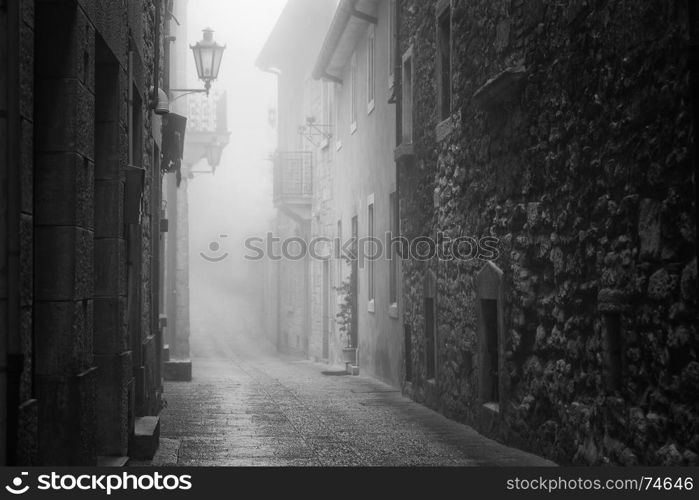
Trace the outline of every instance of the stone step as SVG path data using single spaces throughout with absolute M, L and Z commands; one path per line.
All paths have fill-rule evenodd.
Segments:
M 97 456 L 97 467 L 123 467 L 127 465 L 129 460 L 129 456 Z
M 192 369 L 191 360 L 171 360 L 164 362 L 163 366 L 164 370 L 164 378 L 168 381 L 191 381 L 192 377 Z
M 155 416 L 136 417 L 135 424 L 134 435 L 130 437 L 129 450 L 129 454 L 131 458 L 138 459 L 152 459 L 156 452 L 158 447 L 160 430 L 160 418 Z

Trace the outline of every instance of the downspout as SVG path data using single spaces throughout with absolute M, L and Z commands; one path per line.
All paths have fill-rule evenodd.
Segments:
M 162 0 L 155 0 L 155 32 L 154 53 L 153 76 L 153 90 L 152 99 L 157 103 L 158 96 L 159 76 L 160 42 L 161 7 Z

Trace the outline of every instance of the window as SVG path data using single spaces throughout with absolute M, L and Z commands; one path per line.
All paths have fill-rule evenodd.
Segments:
M 321 89 L 322 99 L 322 125 L 328 127 L 329 137 L 322 139 L 321 146 L 323 148 L 327 147 L 336 129 L 334 127 L 334 91 L 332 82 L 324 81 L 323 80 Z
M 426 342 L 426 379 L 435 379 L 435 317 L 434 310 L 435 306 L 433 297 L 429 297 L 425 299 L 424 310 Z
M 483 369 L 484 375 L 484 379 L 482 383 L 482 396 L 485 401 L 498 403 L 499 399 L 499 393 L 498 389 L 499 381 L 499 372 L 498 311 L 498 301 L 494 299 L 481 299 L 480 303 L 483 326 L 483 344 L 484 355 L 483 359 L 484 363 Z
M 336 150 L 341 150 L 342 144 L 340 137 L 340 107 L 341 97 L 340 93 L 342 88 L 340 84 L 332 84 L 333 102 L 333 109 L 334 107 L 332 126 L 332 134 L 335 139 L 335 144 Z
M 343 270 L 342 247 L 343 243 L 342 238 L 342 222 L 340 218 L 337 222 L 337 239 L 335 247 L 335 252 L 337 264 L 336 274 L 337 272 L 336 285 L 337 287 L 341 286 L 343 279 Z
M 451 113 L 451 9 L 447 1 L 442 10 L 439 11 L 437 19 L 437 78 L 438 100 L 438 114 L 440 121 L 448 119 Z
M 501 395 L 499 389 L 502 358 L 501 353 L 504 343 L 504 335 L 502 323 L 502 308 L 501 287 L 503 271 L 488 260 L 478 273 L 476 278 L 478 306 L 479 352 L 480 371 L 479 376 L 479 386 L 480 398 L 486 408 L 495 412 L 499 412 Z
M 373 195 L 371 195 L 368 200 L 368 236 L 371 248 L 367 250 L 368 261 L 367 264 L 368 291 L 369 311 L 374 313 L 375 285 L 374 279 L 375 273 L 375 265 L 376 249 L 373 243 L 373 239 L 375 235 L 374 228 L 374 202 Z
M 436 276 L 433 270 L 427 270 L 424 282 L 424 320 L 425 342 L 425 361 L 426 379 L 431 380 L 436 378 L 437 355 L 436 316 L 435 311 L 437 291 Z
M 404 55 L 402 59 L 402 76 L 401 99 L 401 140 L 402 144 L 411 144 L 413 141 L 413 66 L 412 47 Z
M 357 127 L 356 119 L 357 119 L 357 78 L 358 78 L 357 71 L 357 65 L 356 52 L 352 54 L 350 68 L 350 77 L 349 102 L 350 110 L 349 108 L 350 122 L 350 133 L 354 133 Z
M 396 0 L 390 0 L 388 4 L 389 13 L 388 11 L 388 85 L 389 89 L 393 88 L 395 79 L 396 51 Z
M 367 43 L 367 113 L 371 113 L 375 106 L 375 24 L 370 24 L 368 32 L 369 32 Z
M 621 389 L 622 383 L 622 348 L 621 325 L 621 315 L 617 312 L 608 312 L 603 315 L 602 331 L 603 333 L 603 353 L 605 364 L 605 373 L 608 387 L 613 390 L 617 390 Z
M 407 382 L 412 382 L 412 340 L 411 329 L 409 324 L 404 324 L 404 336 L 405 376 Z
M 397 304 L 398 286 L 398 256 L 394 245 L 390 244 L 390 266 L 389 271 L 390 275 L 389 294 L 389 304 Z M 389 194 L 389 207 L 390 239 L 391 241 L 399 236 L 399 224 L 397 198 L 397 194 L 395 191 Z

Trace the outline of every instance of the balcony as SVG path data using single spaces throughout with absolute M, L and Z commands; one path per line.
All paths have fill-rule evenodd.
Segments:
M 311 151 L 283 151 L 276 153 L 273 158 L 274 164 L 274 186 L 273 197 L 276 208 L 284 210 L 294 217 L 305 219 L 310 218 L 313 190 L 313 157 Z

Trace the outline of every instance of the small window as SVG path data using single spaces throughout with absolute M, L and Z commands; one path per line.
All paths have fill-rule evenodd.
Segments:
M 478 304 L 479 342 L 479 357 L 480 368 L 479 372 L 480 398 L 485 407 L 493 411 L 499 411 L 501 395 L 499 391 L 502 359 L 500 355 L 504 340 L 501 322 L 502 314 L 501 284 L 503 272 L 489 260 L 476 276 Z
M 398 300 L 398 255 L 394 245 L 391 244 L 389 249 L 390 253 L 390 266 L 389 303 L 392 304 L 396 304 Z M 390 239 L 391 241 L 399 236 L 399 224 L 397 198 L 396 192 L 395 191 L 389 194 L 389 207 Z
M 336 271 L 337 275 L 336 282 L 336 286 L 340 287 L 344 278 L 343 269 L 343 259 L 342 250 L 344 242 L 342 240 L 342 223 L 341 219 L 338 219 L 337 224 L 337 240 L 335 246 L 335 252 L 337 267 Z
M 608 387 L 614 390 L 620 390 L 622 386 L 622 351 L 621 328 L 621 317 L 619 313 L 615 312 L 611 312 L 603 314 L 603 350 L 605 365 L 605 373 Z
M 388 87 L 393 89 L 395 78 L 395 65 L 397 64 L 396 57 L 396 0 L 389 0 L 388 5 L 389 12 L 388 13 Z
M 499 334 L 498 329 L 498 301 L 493 299 L 480 299 L 481 310 L 483 325 L 483 347 L 484 352 L 483 361 L 484 364 L 483 369 L 484 380 L 482 382 L 482 396 L 485 401 L 499 403 L 499 347 L 498 338 Z
M 332 134 L 335 138 L 335 142 L 336 150 L 340 150 L 342 146 L 340 135 L 340 127 L 341 111 L 340 107 L 341 99 L 341 85 L 336 83 L 332 85 L 333 101 L 334 112 L 333 113 Z
M 407 382 L 412 382 L 412 338 L 410 325 L 406 324 L 404 327 L 404 346 L 405 354 L 404 352 L 405 362 L 405 377 Z
M 402 66 L 401 106 L 401 140 L 402 144 L 411 144 L 413 141 L 413 64 L 412 49 L 409 49 L 403 57 Z
M 327 132 L 327 137 L 324 137 L 321 143 L 321 147 L 327 147 L 334 133 L 334 91 L 332 82 L 324 81 L 322 83 L 322 125 Z
M 434 311 L 435 305 L 433 296 L 425 299 L 424 309 L 426 344 L 426 379 L 435 379 L 435 357 L 436 353 L 435 344 L 435 316 Z
M 357 65 L 356 52 L 352 54 L 350 68 L 350 76 L 349 103 L 350 133 L 354 133 L 357 127 L 357 81 L 358 77 L 357 70 Z
M 438 106 L 438 113 L 440 121 L 448 119 L 451 114 L 451 78 L 452 74 L 451 61 L 451 9 L 448 4 L 438 15 L 437 20 L 437 74 Z
M 373 254 L 368 260 L 367 266 L 368 274 L 368 299 L 370 302 L 374 301 L 375 295 L 374 277 L 375 265 L 375 258 L 371 258 L 376 251 L 376 249 L 372 246 L 369 251 Z M 370 244 L 373 245 L 374 231 L 374 206 L 373 197 L 370 197 L 370 200 L 368 204 L 368 236 Z
M 375 24 L 370 24 L 368 32 L 367 49 L 367 113 L 371 113 L 375 106 Z

